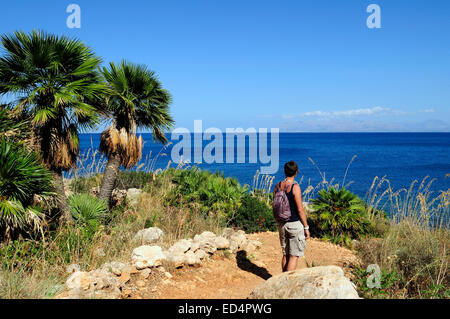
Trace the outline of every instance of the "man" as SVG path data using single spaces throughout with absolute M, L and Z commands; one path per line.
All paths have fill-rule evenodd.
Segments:
M 285 191 L 288 199 L 291 212 L 291 218 L 286 222 L 278 222 L 278 228 L 281 246 L 283 251 L 282 266 L 282 272 L 295 270 L 297 267 L 299 257 L 303 257 L 306 246 L 306 241 L 310 236 L 309 227 L 307 223 L 307 217 L 303 205 L 300 186 L 295 182 L 295 178 L 298 172 L 298 164 L 294 161 L 289 161 L 284 165 L 285 179 L 275 185 L 274 196 L 279 191 Z

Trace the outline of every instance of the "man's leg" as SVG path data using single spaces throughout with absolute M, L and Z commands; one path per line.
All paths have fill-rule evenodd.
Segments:
M 297 266 L 298 258 L 300 257 L 296 256 L 289 255 L 287 263 L 286 271 L 289 271 L 296 270 Z
M 286 267 L 288 263 L 289 259 L 289 256 L 283 255 L 282 260 L 282 272 L 285 272 L 286 271 Z

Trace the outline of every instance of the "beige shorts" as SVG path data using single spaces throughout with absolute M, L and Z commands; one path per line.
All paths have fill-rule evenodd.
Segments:
M 304 252 L 306 247 L 306 242 L 303 224 L 299 221 L 294 222 L 279 223 L 278 227 L 280 242 L 282 249 L 283 255 L 288 255 L 301 257 L 304 256 Z

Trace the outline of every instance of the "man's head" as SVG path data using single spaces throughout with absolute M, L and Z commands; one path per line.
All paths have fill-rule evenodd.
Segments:
M 284 166 L 284 170 L 286 178 L 287 177 L 291 177 L 295 176 L 298 172 L 298 164 L 294 161 L 288 161 Z

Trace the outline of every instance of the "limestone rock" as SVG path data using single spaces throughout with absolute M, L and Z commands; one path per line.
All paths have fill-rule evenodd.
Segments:
M 214 240 L 214 243 L 217 249 L 228 249 L 230 246 L 230 241 L 224 237 L 220 236 L 216 236 Z
M 152 243 L 158 241 L 163 235 L 163 231 L 160 229 L 156 227 L 151 227 L 149 228 L 143 229 L 138 231 L 134 237 L 134 240 L 139 241 L 145 244 Z
M 142 192 L 142 190 L 135 188 L 131 188 L 127 190 L 127 195 L 126 195 L 128 202 L 129 200 L 130 205 L 132 205 L 134 206 L 138 204 L 140 196 Z
M 192 242 L 191 240 L 183 239 L 181 239 L 173 244 L 169 249 L 168 252 L 170 254 L 182 254 L 189 250 L 191 248 Z
M 200 258 L 198 258 L 198 257 L 195 253 L 191 251 L 187 251 L 184 255 L 184 263 L 191 266 L 199 265 L 201 262 Z
M 160 266 L 166 258 L 165 254 L 162 251 L 161 247 L 155 246 L 144 245 L 134 249 L 132 253 L 132 260 L 136 268 L 140 270 L 141 269 Z
M 147 278 L 149 277 L 151 273 L 151 269 L 147 268 L 145 269 L 143 269 L 140 273 L 141 278 L 145 279 L 149 279 Z
M 184 253 L 179 253 L 177 254 L 167 254 L 167 261 L 172 264 L 174 264 L 172 265 L 177 268 L 183 266 L 185 261 L 185 257 Z
M 115 261 L 107 263 L 106 263 L 100 268 L 102 269 L 112 273 L 118 276 L 120 276 L 121 275 L 123 270 L 127 267 L 127 265 L 123 263 Z
M 112 274 L 104 270 L 97 269 L 89 272 L 84 272 L 78 271 L 72 274 L 66 281 L 66 287 L 68 290 L 68 298 L 74 299 L 87 298 L 118 298 L 120 295 L 120 281 Z
M 360 299 L 354 286 L 349 279 L 345 277 L 342 268 L 335 266 L 320 266 L 283 273 L 272 277 L 262 284 L 254 289 L 249 298 L 254 299 Z

